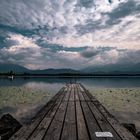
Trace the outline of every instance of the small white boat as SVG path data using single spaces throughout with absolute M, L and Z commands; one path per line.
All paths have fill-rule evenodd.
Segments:
M 8 76 L 8 78 L 13 80 L 14 76 L 12 75 L 13 76 Z

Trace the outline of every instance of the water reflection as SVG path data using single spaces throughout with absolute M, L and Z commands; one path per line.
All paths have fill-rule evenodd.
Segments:
M 75 82 L 79 82 L 81 83 L 92 92 L 94 88 L 136 88 L 140 87 L 140 78 L 138 77 L 133 78 L 129 77 L 119 77 L 113 78 L 115 77 L 110 78 L 106 77 L 94 78 L 58 78 L 52 77 L 54 78 L 49 78 L 45 77 L 47 78 L 15 78 L 14 80 L 4 79 L 0 78 L 0 116 L 4 114 L 9 112 L 10 113 L 17 119 L 21 122 L 23 123 L 27 123 L 36 113 L 39 109 L 49 101 L 59 90 L 62 87 L 67 83 Z M 126 118 L 122 110 L 120 113 L 110 110 L 114 115 L 119 114 L 118 117 L 119 119 L 124 120 L 127 118 L 132 118 L 132 120 L 135 119 L 138 121 L 137 116 L 134 118 L 128 114 Z M 106 97 L 106 95 L 104 95 L 104 100 Z M 113 97 L 112 100 L 114 100 Z
M 74 77 L 65 78 L 59 77 L 61 78 L 56 77 L 58 78 L 53 77 L 49 78 L 45 77 L 40 77 L 42 78 L 15 78 L 14 80 L 6 79 L 6 78 L 4 79 L 0 78 L 0 86 L 22 86 L 26 84 L 29 84 L 27 85 L 34 83 L 38 84 L 41 83 L 40 85 L 43 84 L 59 84 L 63 85 L 67 83 L 77 82 L 81 82 L 83 84 L 88 86 L 101 87 L 140 87 L 140 77 L 100 77 L 84 78 L 72 78 Z

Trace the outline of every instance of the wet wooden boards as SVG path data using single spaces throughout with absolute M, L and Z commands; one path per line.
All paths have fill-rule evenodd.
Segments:
M 45 105 L 31 124 L 27 126 L 23 126 L 17 133 L 10 138 L 10 140 L 135 140 L 137 139 L 124 128 L 119 123 L 106 109 L 99 101 L 94 98 L 84 86 L 80 84 L 68 84 L 60 90 L 52 99 L 50 102 Z

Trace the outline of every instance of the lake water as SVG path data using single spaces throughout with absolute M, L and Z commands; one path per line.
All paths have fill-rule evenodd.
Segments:
M 118 89 L 125 89 L 130 88 L 139 90 L 140 86 L 140 77 L 98 77 L 94 78 L 25 78 L 27 79 L 19 78 L 15 78 L 14 80 L 4 79 L 0 78 L 0 117 L 4 114 L 9 113 L 13 115 L 19 121 L 24 124 L 30 122 L 30 120 L 37 112 L 44 105 L 63 87 L 66 83 L 75 82 L 79 82 L 83 84 L 90 92 L 93 92 L 95 88 L 96 89 L 106 89 L 115 88 L 114 92 L 115 91 Z M 109 101 L 105 99 L 110 95 L 104 94 L 102 96 L 103 98 L 100 97 L 98 98 L 98 94 L 96 94 L 97 98 L 105 105 L 104 106 L 108 107 L 110 112 L 118 118 L 121 122 L 125 122 L 126 119 L 129 119 L 128 123 L 129 122 L 137 123 L 140 122 L 139 117 L 140 113 L 138 109 L 134 112 L 132 111 L 131 113 L 131 108 L 126 117 L 126 111 L 124 111 L 123 112 L 123 107 L 122 105 L 120 110 L 114 110 L 116 109 L 113 105 L 109 106 L 108 102 L 112 103 L 112 102 L 116 102 L 112 95 L 111 102 Z M 138 107 L 140 108 L 139 104 L 136 104 L 137 109 Z M 133 103 L 133 98 L 131 98 L 131 94 L 130 99 Z M 118 98 L 118 100 L 120 100 L 124 97 L 122 95 L 122 98 Z M 140 128 L 140 124 L 139 123 L 138 128 Z M 125 107 L 124 110 L 125 110 L 127 109 Z M 113 93 L 116 94 L 115 92 Z M 119 96 L 122 94 L 118 95 Z M 120 115 L 118 114 L 121 113 Z
M 42 82 L 43 86 L 45 84 L 46 86 L 52 84 L 62 85 L 62 86 L 67 83 L 74 82 L 80 82 L 88 86 L 97 87 L 115 88 L 119 87 L 117 88 L 136 87 L 140 87 L 140 77 L 105 77 L 81 78 L 51 78 L 47 78 L 43 77 L 45 78 L 17 78 L 13 80 L 5 79 L 0 78 L 0 87 L 5 86 L 18 86 L 29 85 L 33 86 L 32 84 L 34 83 L 40 85 L 41 85 Z

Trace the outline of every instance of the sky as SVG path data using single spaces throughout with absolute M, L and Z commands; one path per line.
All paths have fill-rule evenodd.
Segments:
M 17 64 L 32 69 L 62 68 L 82 69 L 90 66 L 94 66 L 112 64 L 122 64 L 127 65 L 140 63 L 140 0 L 0 0 L 0 63 L 8 63 Z

